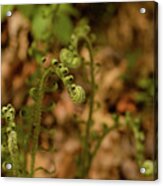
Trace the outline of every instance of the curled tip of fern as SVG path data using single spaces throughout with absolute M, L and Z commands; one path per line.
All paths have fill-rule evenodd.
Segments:
M 78 52 L 74 50 L 75 51 L 70 50 L 73 49 L 73 46 L 71 45 L 68 47 L 72 49 L 67 49 L 65 48 L 61 50 L 60 57 L 61 62 L 65 64 L 67 67 L 72 68 L 78 68 L 81 64 L 82 61 L 80 56 L 78 56 Z
M 150 160 L 145 160 L 143 164 L 142 163 L 142 168 L 145 168 L 145 173 L 144 174 L 145 176 L 149 176 L 153 175 L 154 171 L 154 162 Z
M 74 103 L 79 103 L 79 104 L 84 102 L 85 100 L 85 91 L 84 90 L 81 86 L 73 84 L 69 86 L 68 91 L 70 97 Z
M 74 58 L 73 53 L 72 51 L 66 48 L 65 48 L 61 50 L 60 55 L 60 59 L 62 63 L 67 64 L 71 63 L 73 59 Z
M 2 107 L 2 112 L 1 110 L 2 114 L 2 119 L 3 117 L 6 121 L 7 122 L 13 121 L 15 118 L 15 111 L 14 107 L 10 104 L 9 104 L 6 106 Z

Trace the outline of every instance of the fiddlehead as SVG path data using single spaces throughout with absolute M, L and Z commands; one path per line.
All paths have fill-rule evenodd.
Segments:
M 73 102 L 78 103 L 82 103 L 83 101 L 84 99 L 85 101 L 85 91 L 84 90 L 81 86 L 73 84 L 69 86 L 68 89 L 69 94 L 71 99 L 72 99 Z
M 85 20 L 82 20 L 74 30 L 73 34 L 72 34 L 70 42 L 68 47 L 61 50 L 60 54 L 60 58 L 61 62 L 67 66 L 67 67 L 72 68 L 77 68 L 82 64 L 83 60 L 79 53 L 78 49 L 79 41 L 84 38 L 86 38 L 90 31 L 90 27 L 86 24 Z M 87 44 L 87 41 L 86 42 Z
M 49 75 L 54 72 L 52 68 L 50 66 L 49 68 L 45 70 L 41 79 L 38 86 L 37 91 L 35 91 L 37 89 L 33 89 L 31 90 L 35 90 L 30 92 L 34 93 L 32 95 L 32 98 L 33 96 L 35 101 L 36 100 L 35 104 L 33 106 L 34 110 L 33 110 L 34 112 L 32 124 L 33 124 L 33 143 L 31 155 L 32 160 L 31 161 L 31 167 L 30 176 L 32 177 L 34 173 L 35 158 L 38 147 L 38 140 L 40 132 L 41 117 L 42 111 L 42 102 L 46 88 L 45 90 L 45 84 L 46 80 Z M 36 96 L 37 94 L 37 97 L 34 96 Z
M 69 74 L 69 70 L 67 66 L 65 64 L 61 63 L 59 63 L 55 58 L 53 61 L 52 59 L 52 64 L 54 67 L 55 68 L 55 72 L 57 75 L 62 81 L 64 85 L 67 89 L 70 97 L 74 103 L 81 103 L 85 101 L 85 93 L 84 89 L 80 86 L 75 84 L 74 82 L 73 84 L 74 76 Z
M 86 47 L 88 50 L 90 59 L 89 63 L 90 71 L 90 85 L 91 91 L 89 101 L 89 111 L 88 118 L 86 122 L 85 133 L 83 139 L 83 151 L 80 158 L 83 163 L 79 169 L 81 169 L 81 175 L 78 176 L 81 177 L 85 177 L 89 171 L 90 165 L 91 154 L 90 149 L 90 129 L 93 122 L 92 116 L 93 114 L 94 106 L 95 84 L 94 71 L 93 52 L 92 45 L 92 41 L 89 36 L 90 28 L 85 20 L 81 20 L 75 29 L 74 32 L 71 37 L 70 43 L 68 47 L 61 50 L 60 57 L 61 62 L 70 68 L 78 68 L 81 64 L 85 65 L 83 62 L 83 58 L 81 57 L 79 53 L 79 49 L 78 49 L 81 42 L 86 45 Z M 68 89 L 70 93 L 70 97 L 74 96 L 73 100 L 75 101 L 79 101 L 79 104 L 83 99 L 84 98 L 85 99 L 84 91 L 83 91 L 82 87 L 74 86 L 76 85 L 72 85 L 68 87 Z
M 71 99 L 76 103 L 82 103 L 85 99 L 85 92 L 83 88 L 79 86 L 74 84 L 73 81 L 74 77 L 73 76 L 69 74 L 69 70 L 67 66 L 62 63 L 60 63 L 55 59 L 53 59 L 50 66 L 46 69 L 45 70 L 40 81 L 39 82 L 37 87 L 34 87 L 30 89 L 30 93 L 31 97 L 35 100 L 35 104 L 33 106 L 34 109 L 32 110 L 34 111 L 32 125 L 33 123 L 33 131 L 34 135 L 33 140 L 33 144 L 31 156 L 32 157 L 31 164 L 31 171 L 30 175 L 33 176 L 34 172 L 35 158 L 38 147 L 38 140 L 40 132 L 41 115 L 43 110 L 45 110 L 45 109 L 42 104 L 42 101 L 45 93 L 50 91 L 51 88 L 56 91 L 58 87 L 57 84 L 57 82 L 54 83 L 54 87 L 51 87 L 50 86 L 50 90 L 46 85 L 46 80 L 47 80 L 49 76 L 54 74 L 62 81 L 64 85 L 67 89 Z
M 7 143 L 3 145 L 2 153 L 5 152 L 5 153 L 9 153 L 10 158 L 9 158 L 11 161 L 13 176 L 21 176 L 21 163 L 19 157 L 20 154 L 19 153 L 17 138 L 17 135 L 15 121 L 14 122 L 15 116 L 15 111 L 14 107 L 10 104 L 9 104 L 6 106 L 2 107 L 2 119 L 3 117 L 7 125 L 6 130 L 7 139 Z M 4 169 L 5 171 L 7 170 L 5 169 Z

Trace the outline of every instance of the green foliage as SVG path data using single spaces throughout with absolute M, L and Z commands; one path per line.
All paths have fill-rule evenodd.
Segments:
M 137 60 L 140 55 L 140 52 L 141 51 L 137 50 L 132 53 L 128 53 L 126 57 L 128 61 L 127 67 L 129 71 L 130 70 L 134 68 Z
M 54 33 L 59 41 L 63 44 L 67 44 L 69 41 L 69 39 L 73 30 L 73 25 L 70 18 L 66 15 L 59 16 L 59 14 L 54 21 L 54 24 L 52 29 L 54 30 Z M 64 28 L 64 33 L 63 31 Z
M 141 165 L 144 160 L 144 138 L 145 140 L 144 134 L 141 130 L 141 122 L 140 118 L 135 118 L 135 119 L 131 117 L 130 113 L 126 113 L 126 124 L 129 126 L 133 133 L 135 138 L 136 154 L 136 159 L 138 163 L 139 166 L 141 166 Z
M 79 13 L 78 12 L 72 5 L 68 4 L 54 4 L 52 5 L 11 5 L 7 5 L 2 8 L 2 17 L 6 16 L 6 14 L 7 10 L 11 9 L 11 10 L 15 8 L 20 11 L 23 15 L 27 17 L 31 23 L 31 31 L 33 38 L 34 41 L 31 43 L 31 47 L 29 49 L 29 55 L 36 58 L 36 59 L 39 63 L 41 59 L 46 53 L 49 49 L 49 45 L 51 46 L 55 44 L 57 39 L 60 43 L 65 45 L 66 44 L 70 41 L 70 37 L 73 31 L 73 25 L 71 17 L 78 17 Z M 80 64 L 81 60 L 78 56 L 77 58 L 75 58 L 73 63 L 77 63 Z M 78 26 L 78 30 L 76 30 L 76 35 L 80 35 L 81 33 Z M 83 27 L 79 27 L 83 30 L 84 31 Z M 41 42 L 43 46 L 40 48 L 41 44 Z
M 1 16 L 2 18 L 2 22 L 6 17 L 7 10 L 8 11 L 17 10 L 21 12 L 28 20 L 31 24 L 31 31 L 33 39 L 33 43 L 32 41 L 31 46 L 29 49 L 29 55 L 33 57 L 38 61 L 36 62 L 40 62 L 41 58 L 46 54 L 46 52 L 50 50 L 49 46 L 53 45 L 58 41 L 62 44 L 64 45 L 68 43 L 74 27 L 73 24 L 71 17 L 78 17 L 79 13 L 78 12 L 72 5 L 68 4 L 62 4 L 42 5 L 38 5 L 32 4 L 34 5 L 3 5 L 2 8 L 2 12 Z
M 37 11 L 37 15 L 36 13 L 34 17 L 33 16 L 32 25 L 32 33 L 35 41 L 40 41 L 38 40 L 43 41 L 50 40 L 51 34 L 51 33 L 50 29 L 52 29 L 51 26 L 51 21 L 49 17 L 44 15 L 44 11 L 46 8 L 46 6 L 41 6 Z
M 141 79 L 137 81 L 137 86 L 139 90 L 135 95 L 135 99 L 137 103 L 140 103 L 146 105 L 144 106 L 148 106 L 152 104 L 153 104 L 154 90 L 154 79 L 152 78 L 141 78 Z
M 68 42 L 71 34 L 73 30 L 73 25 L 70 16 L 78 16 L 78 14 L 77 10 L 73 8 L 70 4 L 54 4 L 52 5 L 16 5 L 17 9 L 21 11 L 25 16 L 31 20 L 33 36 L 35 41 L 43 41 L 47 43 L 48 42 L 56 36 L 56 37 L 60 42 L 64 44 Z M 63 33 L 63 29 L 64 27 L 64 31 Z
M 32 18 L 36 15 L 34 14 L 37 14 L 37 6 L 39 5 L 32 5 L 34 4 L 28 5 L 30 4 L 26 4 L 24 5 L 15 5 L 18 10 L 26 17 L 30 19 L 28 20 L 34 19 Z
M 137 61 L 141 53 L 141 52 L 139 49 L 135 50 L 135 51 L 127 53 L 126 57 L 127 61 L 127 65 L 125 73 L 122 76 L 122 77 L 124 81 L 127 86 L 135 86 L 137 89 L 137 93 L 134 94 L 135 101 L 139 104 L 137 105 L 151 106 L 153 102 L 154 92 L 154 76 L 152 77 L 145 75 L 140 74 L 139 72 L 135 70 L 137 66 Z M 135 78 L 136 77 L 138 78 Z
M 138 49 L 132 52 L 133 51 L 131 51 L 126 54 L 127 63 L 126 70 L 124 74 L 122 74 L 122 79 L 128 84 L 133 84 L 135 81 L 135 76 L 133 76 L 135 69 L 137 63 L 136 63 L 141 53 L 140 49 Z
M 139 167 L 140 168 L 145 168 L 147 172 L 143 173 L 147 176 L 153 175 L 154 171 L 153 166 L 153 161 L 149 160 L 145 160 L 145 150 L 144 143 L 145 137 L 143 131 L 141 129 L 141 121 L 139 117 L 135 118 L 131 117 L 130 113 L 126 113 L 126 123 L 127 125 L 133 133 L 135 140 L 136 156 L 136 160 Z

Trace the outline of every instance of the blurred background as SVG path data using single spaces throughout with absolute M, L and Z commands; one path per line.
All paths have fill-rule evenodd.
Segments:
M 19 115 L 19 111 L 26 105 L 30 105 L 31 101 L 28 92 L 33 82 L 42 57 L 46 56 L 49 62 L 53 57 L 58 58 L 60 50 L 68 44 L 74 28 L 81 18 L 87 19 L 91 28 L 91 32 L 95 33 L 96 39 L 94 46 L 94 62 L 99 63 L 99 68 L 95 78 L 98 88 L 95 99 L 100 103 L 100 107 L 94 114 L 94 124 L 93 128 L 100 131 L 101 127 L 101 123 L 106 122 L 109 126 L 113 123 L 112 118 L 112 114 L 118 114 L 123 122 L 126 112 L 130 112 L 135 117 L 141 117 L 142 121 L 142 129 L 145 134 L 145 155 L 146 159 L 155 159 L 156 147 L 155 141 L 156 129 L 155 113 L 154 109 L 155 97 L 155 76 L 157 64 L 156 63 L 156 41 L 155 4 L 152 2 L 144 2 L 140 3 L 107 3 L 44 5 L 14 5 L 2 6 L 1 17 L 1 45 L 2 61 L 1 65 L 2 71 L 2 106 L 12 102 L 17 112 L 16 119 L 18 124 L 20 122 Z M 82 126 L 78 126 L 74 121 L 74 114 L 80 115 L 83 120 L 87 118 L 88 108 L 87 102 L 81 106 L 73 104 L 65 89 L 61 87 L 60 92 L 49 95 L 44 100 L 55 100 L 56 105 L 53 112 L 44 114 L 42 118 L 42 125 L 52 132 L 46 133 L 42 131 L 40 134 L 39 146 L 46 149 L 52 144 L 56 148 L 56 153 L 38 151 L 36 159 L 36 167 L 41 166 L 49 170 L 53 170 L 54 166 L 52 162 L 55 162 L 56 173 L 54 177 L 61 178 L 74 178 L 76 167 L 75 158 L 81 151 L 81 146 L 78 136 L 78 129 L 82 130 Z M 135 179 L 150 180 L 154 177 L 146 177 L 140 174 L 135 159 L 135 149 L 133 136 L 125 127 L 122 129 L 118 129 L 110 133 L 106 136 L 93 161 L 88 177 L 94 179 Z M 81 79 L 82 74 L 81 70 L 71 71 L 75 76 L 76 81 L 83 86 L 89 95 L 89 86 Z M 81 48 L 81 54 L 86 60 L 89 59 L 87 49 Z M 48 177 L 50 176 L 42 171 L 38 171 L 34 177 Z M 142 15 L 139 11 L 142 7 L 146 8 L 146 13 Z M 6 16 L 7 11 L 11 11 L 11 15 Z

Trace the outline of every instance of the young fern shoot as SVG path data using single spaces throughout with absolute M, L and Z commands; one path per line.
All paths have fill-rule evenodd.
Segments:
M 6 161 L 4 161 L 3 166 L 2 165 L 3 170 L 7 172 L 8 171 L 7 167 L 6 167 L 8 163 L 11 163 L 11 170 L 12 176 L 14 176 L 21 177 L 22 175 L 21 165 L 20 158 L 19 159 L 20 153 L 18 147 L 17 138 L 16 125 L 14 119 L 15 121 L 15 111 L 14 107 L 10 104 L 9 104 L 6 106 L 2 107 L 2 119 L 3 117 L 5 121 L 7 126 L 6 129 L 7 141 L 7 145 L 3 145 L 3 147 L 2 152 L 8 154 Z
M 53 59 L 50 66 L 46 69 L 44 71 L 42 77 L 39 82 L 38 87 L 39 88 L 32 88 L 30 92 L 30 93 L 32 97 L 35 101 L 35 103 L 33 107 L 34 109 L 34 114 L 32 123 L 33 125 L 33 139 L 31 157 L 31 167 L 30 174 L 31 178 L 34 174 L 35 172 L 35 163 L 36 153 L 38 149 L 38 141 L 40 132 L 41 122 L 41 117 L 43 105 L 42 103 L 44 96 L 45 93 L 51 91 L 51 89 L 54 91 L 56 91 L 58 86 L 57 87 L 57 82 L 53 82 L 54 86 L 53 88 L 52 86 L 50 90 L 49 87 L 46 87 L 46 81 L 49 76 L 54 74 L 62 81 L 64 85 L 67 89 L 71 99 L 76 103 L 82 103 L 85 99 L 85 93 L 84 89 L 80 86 L 73 83 L 73 76 L 68 74 L 69 72 L 69 70 L 64 64 L 60 63 L 55 59 Z
M 90 74 L 90 83 L 91 91 L 89 99 L 89 111 L 87 120 L 85 125 L 85 132 L 83 137 L 83 141 L 82 146 L 83 144 L 83 150 L 80 156 L 81 163 L 78 168 L 79 169 L 77 177 L 83 177 L 87 176 L 90 166 L 91 157 L 90 144 L 90 131 L 93 121 L 92 117 L 94 108 L 94 98 L 96 85 L 95 87 L 94 67 L 93 54 L 92 43 L 92 39 L 95 35 L 90 35 L 90 28 L 86 22 L 85 20 L 81 20 L 78 25 L 75 29 L 73 34 L 72 34 L 70 43 L 68 47 L 61 50 L 60 56 L 60 60 L 70 68 L 77 68 L 82 65 L 84 65 L 83 60 L 79 53 L 78 48 L 80 42 L 83 42 L 88 50 L 89 54 L 90 62 L 89 60 Z
M 145 172 L 143 174 L 146 176 L 150 176 L 154 174 L 154 162 L 151 160 L 145 160 L 145 150 L 144 143 L 145 137 L 143 131 L 141 131 L 140 126 L 141 126 L 141 122 L 140 118 L 137 118 L 133 119 L 130 114 L 130 113 L 127 112 L 126 115 L 126 123 L 130 130 L 133 132 L 135 140 L 136 156 L 136 161 L 140 169 L 143 168 L 145 168 Z

